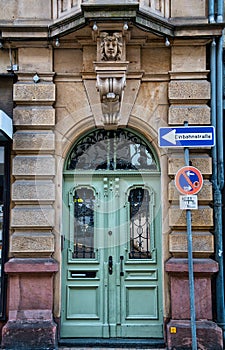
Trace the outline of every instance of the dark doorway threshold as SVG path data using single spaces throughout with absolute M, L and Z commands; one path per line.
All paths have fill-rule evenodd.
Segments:
M 110 348 L 125 348 L 146 349 L 161 349 L 166 346 L 165 345 L 165 341 L 162 339 L 142 339 L 116 338 L 105 339 L 99 338 L 77 338 L 73 339 L 68 338 L 64 339 L 60 339 L 59 342 L 59 346 L 72 347 L 90 347 L 97 348 L 95 347 Z

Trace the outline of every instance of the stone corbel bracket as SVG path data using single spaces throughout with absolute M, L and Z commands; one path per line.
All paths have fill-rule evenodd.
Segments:
M 126 85 L 126 75 L 128 64 L 128 62 L 112 61 L 106 62 L 102 61 L 100 62 L 95 62 L 95 69 L 97 76 L 97 81 L 96 85 L 100 95 L 100 99 L 103 117 L 103 123 L 105 128 L 112 129 L 116 129 L 119 125 L 120 118 L 121 106 L 123 99 L 123 95 L 124 89 Z

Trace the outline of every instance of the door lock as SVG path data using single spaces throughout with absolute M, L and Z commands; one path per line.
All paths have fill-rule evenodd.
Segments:
M 112 256 L 109 256 L 108 261 L 108 271 L 111 276 L 113 272 L 113 261 Z

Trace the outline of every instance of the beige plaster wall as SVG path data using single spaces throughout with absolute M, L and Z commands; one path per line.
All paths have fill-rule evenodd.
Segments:
M 0 3 L 1 10 L 0 13 L 0 20 L 4 20 L 13 21 L 17 19 L 23 20 L 26 19 L 31 19 L 42 20 L 51 19 L 51 0 L 11 0 L 9 1 L 5 0 L 1 0 Z
M 156 74 L 165 73 L 167 74 L 171 69 L 171 53 L 169 48 L 163 47 L 153 48 L 155 47 L 151 48 L 143 48 L 141 52 L 141 69 L 145 70 L 146 75 L 148 73 Z
M 57 1 L 45 0 L 9 0 L 11 1 L 1 0 L 0 3 L 1 7 L 0 20 L 14 21 L 15 20 L 31 20 L 35 19 L 39 21 L 42 20 L 50 20 L 53 14 L 53 18 L 61 17 L 68 14 L 78 8 L 79 2 L 73 0 L 73 3 L 63 1 L 65 2 L 61 8 L 61 3 L 57 4 Z M 163 16 L 168 17 L 171 12 L 171 18 L 182 17 L 203 17 L 207 16 L 207 0 L 198 0 L 197 2 L 194 0 L 182 0 L 182 6 L 180 6 L 180 0 L 161 0 L 157 2 L 155 1 L 152 2 L 140 0 L 140 6 L 146 10 L 150 9 Z M 98 0 L 93 2 L 98 3 Z
M 65 48 L 63 49 L 58 49 L 54 51 L 54 70 L 56 74 L 63 73 L 80 73 L 83 69 L 83 53 L 81 49 L 73 49 Z
M 18 51 L 18 62 L 20 71 L 33 72 L 52 72 L 52 49 L 50 48 L 43 48 L 38 47 L 34 48 L 19 48 Z
M 180 45 L 180 47 L 179 44 L 177 46 L 173 46 L 171 50 L 172 50 L 172 56 L 171 69 L 172 71 L 181 72 L 192 72 L 205 71 L 206 67 L 206 47 L 202 45 L 188 45 L 190 46 L 184 45 Z
M 6 74 L 7 72 L 7 67 L 11 66 L 10 65 L 10 58 L 8 49 L 4 49 L 6 50 L 1 50 L 0 53 L 0 73 Z
M 182 3 L 181 0 L 171 0 L 171 17 L 202 17 L 207 16 L 207 1 L 205 0 L 182 0 Z

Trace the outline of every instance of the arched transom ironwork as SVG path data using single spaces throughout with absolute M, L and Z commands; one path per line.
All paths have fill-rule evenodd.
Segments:
M 123 130 L 119 129 L 115 130 L 109 130 L 99 129 L 90 133 L 81 139 L 75 146 L 70 153 L 65 170 L 147 170 L 151 171 L 158 170 L 156 159 L 151 149 L 140 137 L 127 130 Z

